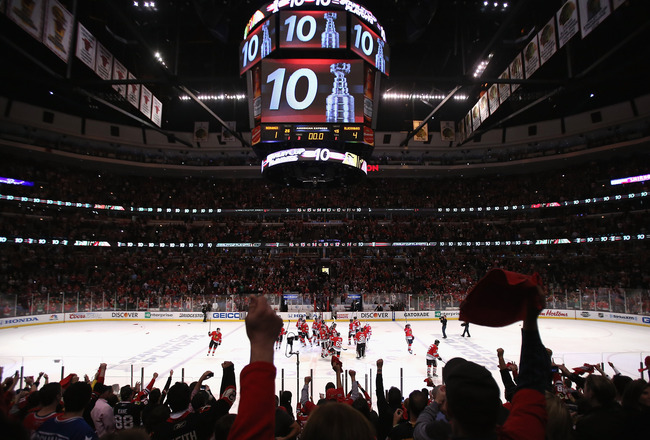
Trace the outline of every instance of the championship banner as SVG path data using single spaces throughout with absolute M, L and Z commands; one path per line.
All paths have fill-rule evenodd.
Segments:
M 474 131 L 476 131 L 480 125 L 481 123 L 479 104 L 478 101 L 474 106 L 471 111 L 472 119 L 472 126 Z
M 78 23 L 78 29 L 75 55 L 79 59 L 92 70 L 95 70 L 96 55 L 97 39 L 80 23 Z
M 498 87 L 499 87 L 499 103 L 502 104 L 508 99 L 511 94 L 511 85 L 508 83 L 500 83 Z M 507 69 L 500 75 L 499 74 L 499 79 L 505 80 L 510 79 L 509 68 L 505 68 Z
M 559 47 L 562 48 L 579 30 L 578 16 L 576 3 L 575 0 L 568 0 L 556 14 L 559 40 Z
M 225 127 L 222 127 L 221 132 L 222 130 L 222 139 L 224 142 L 229 141 L 234 141 L 235 139 L 234 135 L 231 133 L 236 131 L 236 121 L 224 121 L 229 129 L 230 129 L 230 131 L 225 129 Z
M 97 45 L 97 53 L 96 60 L 95 71 L 98 76 L 104 80 L 110 80 L 112 76 L 113 55 L 102 44 L 98 42 Z
M 531 41 L 527 45 L 524 50 L 525 72 L 525 77 L 530 78 L 535 71 L 539 69 L 540 65 L 539 46 L 537 35 L 535 35 Z
M 579 0 L 578 2 L 581 27 L 581 37 L 584 38 L 611 14 L 611 10 L 609 0 Z
M 115 57 L 113 60 L 113 66 L 111 79 L 116 80 L 125 80 L 128 76 L 128 72 L 125 66 L 120 63 Z M 127 84 L 113 84 L 112 86 L 122 97 L 126 97 L 127 89 Z
M 162 105 L 161 101 L 154 96 L 153 95 L 152 101 L 153 99 L 152 110 L 151 119 L 154 123 L 156 125 L 161 128 L 162 116 Z
M 49 48 L 58 56 L 67 63 L 69 59 L 73 26 L 73 15 L 65 9 L 57 0 L 49 0 L 45 12 L 45 19 L 43 39 L 43 43 Z
M 553 17 L 542 29 L 538 34 L 539 49 L 541 65 L 542 65 L 552 57 L 556 53 L 557 49 L 557 44 L 555 28 L 555 18 Z
M 135 108 L 139 108 L 140 90 L 140 84 L 127 84 L 127 101 L 132 104 Z M 127 79 L 131 80 L 135 80 L 136 78 L 132 73 L 128 72 L 128 76 Z
M 43 24 L 44 6 L 45 0 L 22 1 L 20 0 L 8 0 L 7 5 L 7 13 L 8 17 L 24 30 L 37 39 L 40 40 L 43 33 Z
M 465 124 L 465 120 L 464 118 L 459 122 L 460 140 L 461 142 L 465 140 L 467 138 L 467 134 Z
M 140 106 L 140 110 L 147 118 L 151 119 L 152 109 L 152 93 L 146 86 L 141 86 Z
M 440 121 L 440 125 L 441 141 L 447 141 L 451 142 L 455 141 L 455 125 L 454 121 Z
M 520 52 L 511 63 L 509 66 L 510 79 L 517 79 L 521 80 L 525 78 L 523 78 L 523 68 L 522 55 Z M 513 93 L 519 88 L 521 84 L 517 83 L 518 84 L 511 84 L 511 90 Z
M 195 122 L 194 127 L 193 134 L 195 142 L 204 142 L 208 141 L 209 137 L 209 122 Z
M 414 132 L 413 140 L 415 141 L 426 142 L 428 139 L 428 124 L 424 124 L 420 130 L 415 133 Z M 418 120 L 413 120 L 412 122 L 413 126 L 413 130 L 417 129 L 419 126 L 424 121 Z
M 464 119 L 465 123 L 466 137 L 467 137 L 473 132 L 471 110 L 465 115 Z
M 483 91 L 483 93 L 479 100 L 479 107 L 481 120 L 482 122 L 486 120 L 490 115 L 490 109 L 489 109 L 487 93 Z
M 488 97 L 488 101 L 490 110 L 490 114 L 494 114 L 500 105 L 498 92 L 498 88 L 499 88 L 497 84 L 492 84 L 489 88 L 487 93 Z

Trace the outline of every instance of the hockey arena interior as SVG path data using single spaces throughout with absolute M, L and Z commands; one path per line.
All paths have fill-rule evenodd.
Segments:
M 642 439 L 650 433 L 650 235 L 648 213 L 650 170 L 650 84 L 647 73 L 650 3 L 640 0 L 497 1 L 199 0 L 142 1 L 0 0 L 0 434 L 3 439 L 219 440 L 224 439 Z

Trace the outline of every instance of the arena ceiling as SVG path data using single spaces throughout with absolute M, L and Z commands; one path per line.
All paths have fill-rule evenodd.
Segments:
M 563 1 L 537 0 L 484 1 L 468 0 L 375 0 L 363 2 L 385 28 L 392 55 L 390 77 L 382 80 L 380 91 L 415 96 L 407 99 L 380 101 L 377 131 L 409 131 L 414 119 L 423 119 L 433 113 L 433 131 L 438 129 L 435 121 L 461 121 L 490 85 L 500 81 L 498 77 L 562 6 Z M 194 121 L 209 121 L 215 128 L 220 125 L 210 112 L 226 121 L 237 121 L 237 131 L 249 131 L 247 101 L 207 101 L 205 109 L 196 102 L 179 100 L 184 88 L 196 94 L 246 94 L 246 81 L 238 73 L 238 55 L 245 25 L 256 9 L 267 2 L 248 0 L 175 0 L 150 2 L 127 0 L 62 0 L 62 4 L 77 15 L 80 22 L 163 103 L 163 131 L 192 131 Z M 646 0 L 626 0 L 584 39 L 577 34 L 529 79 L 519 81 L 521 88 L 491 116 L 479 131 L 555 118 L 630 99 L 650 92 L 647 67 L 650 56 L 650 3 Z M 128 124 L 140 124 L 133 116 L 142 116 L 118 99 L 110 86 L 74 57 L 66 65 L 48 49 L 3 15 L 0 19 L 0 45 L 2 56 L 0 71 L 0 95 L 95 119 L 101 119 Z M 441 98 L 423 98 L 419 95 L 446 95 L 453 90 L 468 99 L 448 101 L 441 105 Z M 473 77 L 475 67 L 490 56 L 490 62 L 480 78 Z M 160 53 L 164 66 L 153 55 Z

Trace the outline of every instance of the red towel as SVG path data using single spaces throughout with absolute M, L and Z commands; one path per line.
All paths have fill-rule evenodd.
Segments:
M 472 288 L 460 306 L 460 321 L 464 321 L 490 327 L 502 327 L 524 319 L 526 315 L 529 298 L 537 297 L 537 286 L 542 284 L 541 278 L 537 272 L 532 275 L 526 275 L 501 269 L 492 269 Z M 542 306 L 538 304 L 538 309 L 541 310 Z

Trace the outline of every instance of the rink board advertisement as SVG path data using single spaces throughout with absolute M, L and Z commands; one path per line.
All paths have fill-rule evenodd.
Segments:
M 65 323 L 81 321 L 184 321 L 202 322 L 204 315 L 200 312 L 142 311 L 104 311 L 96 312 L 55 313 L 29 316 L 5 317 L 0 319 L 0 328 L 6 328 L 44 324 Z M 336 314 L 336 321 L 347 321 L 355 317 L 362 321 L 404 321 L 437 320 L 444 314 L 449 320 L 456 320 L 459 316 L 459 310 L 445 310 L 443 311 L 378 311 L 340 312 Z M 650 327 L 650 316 L 600 311 L 567 310 L 557 309 L 545 309 L 540 314 L 540 318 L 547 319 L 559 319 L 584 320 L 631 324 Z M 241 321 L 245 319 L 246 312 L 208 312 L 208 319 L 215 321 Z M 284 320 L 293 321 L 299 318 L 313 319 L 314 313 L 285 312 L 277 314 Z M 322 314 L 327 321 L 333 320 L 330 312 Z

